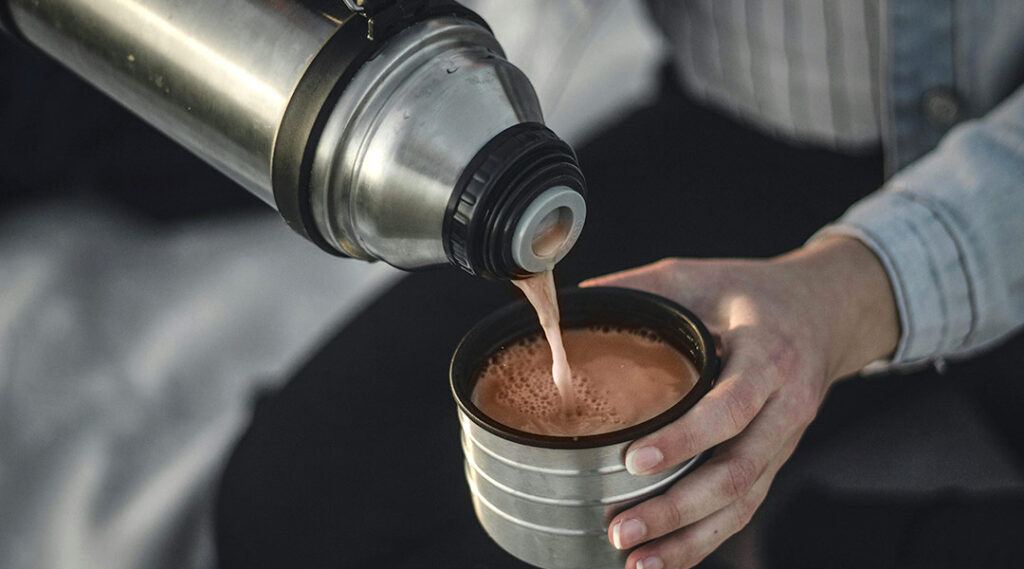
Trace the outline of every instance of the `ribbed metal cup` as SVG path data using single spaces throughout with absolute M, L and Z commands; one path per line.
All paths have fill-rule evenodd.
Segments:
M 609 288 L 590 288 L 559 291 L 562 329 L 601 325 L 651 329 L 690 359 L 701 374 L 696 386 L 673 407 L 648 421 L 614 432 L 575 437 L 537 435 L 508 427 L 483 414 L 471 401 L 473 387 L 490 354 L 526 336 L 541 332 L 535 311 L 525 303 L 512 304 L 485 318 L 466 334 L 454 354 L 451 367 L 451 385 L 458 407 L 466 476 L 478 519 L 494 541 L 515 557 L 544 569 L 586 569 L 621 568 L 628 552 L 616 551 L 606 538 L 608 521 L 622 510 L 659 493 L 700 464 L 707 452 L 656 476 L 633 476 L 624 469 L 624 453 L 630 442 L 677 419 L 713 386 L 720 366 L 710 334 L 693 314 L 667 299 L 633 290 Z

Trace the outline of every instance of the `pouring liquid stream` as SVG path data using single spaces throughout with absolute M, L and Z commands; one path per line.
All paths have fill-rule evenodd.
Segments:
M 572 382 L 572 374 L 566 354 L 559 324 L 560 317 L 553 275 L 553 266 L 526 279 L 512 280 L 514 284 L 523 291 L 529 301 L 536 311 L 544 334 L 550 346 L 552 357 L 552 376 L 561 399 L 563 414 L 572 414 L 576 408 L 575 394 Z

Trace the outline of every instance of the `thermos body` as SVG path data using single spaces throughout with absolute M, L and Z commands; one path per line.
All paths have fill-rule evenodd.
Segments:
M 5 0 L 16 35 L 48 54 L 272 206 L 275 202 L 271 182 L 271 167 L 274 148 L 288 104 L 306 69 L 329 38 L 352 16 L 341 2 L 322 3 L 336 6 L 332 11 L 312 8 L 308 3 L 243 0 L 192 1 L 168 0 Z
M 557 262 L 575 242 L 585 218 L 584 183 L 573 150 L 544 126 L 539 102 L 527 78 L 510 63 L 483 20 L 454 1 L 442 0 L 364 2 L 368 9 L 358 14 L 338 0 L 0 0 L 0 28 L 50 55 L 275 208 L 293 229 L 332 254 L 387 262 L 405 270 L 447 263 L 490 278 L 520 278 Z M 556 220 L 561 245 L 549 258 L 538 254 L 531 245 Z

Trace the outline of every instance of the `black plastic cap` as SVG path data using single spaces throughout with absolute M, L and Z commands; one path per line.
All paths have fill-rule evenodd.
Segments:
M 564 186 L 586 196 L 585 181 L 573 149 L 543 124 L 530 122 L 518 124 L 496 135 L 480 150 L 462 173 L 449 202 L 443 229 L 444 248 L 450 262 L 468 272 L 485 278 L 505 280 L 527 277 L 531 274 L 513 260 L 512 243 L 515 231 L 525 210 L 543 192 L 553 187 Z

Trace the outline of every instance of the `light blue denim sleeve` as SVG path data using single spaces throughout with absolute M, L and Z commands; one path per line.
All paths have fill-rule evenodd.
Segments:
M 1024 325 L 1024 86 L 983 118 L 966 122 L 951 131 L 937 148 L 889 180 L 882 189 L 853 205 L 836 223 L 824 228 L 811 239 L 838 234 L 856 237 L 868 245 L 886 267 L 895 294 L 902 328 L 898 347 L 888 365 L 896 366 L 943 358 L 967 356 L 985 349 Z

